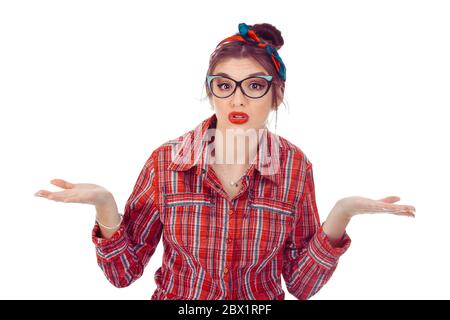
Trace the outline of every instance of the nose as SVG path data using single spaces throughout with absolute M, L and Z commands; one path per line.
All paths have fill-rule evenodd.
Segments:
M 247 97 L 244 94 L 240 85 L 235 91 L 233 95 L 232 96 L 232 100 L 233 106 L 236 106 L 245 105 L 245 101 Z

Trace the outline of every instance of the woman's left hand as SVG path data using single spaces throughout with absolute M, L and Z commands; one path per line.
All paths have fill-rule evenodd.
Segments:
M 400 200 L 400 197 L 395 196 L 391 196 L 378 200 L 371 199 L 357 196 L 351 196 L 339 200 L 336 205 L 340 212 L 348 219 L 350 219 L 354 216 L 359 214 L 374 213 L 385 213 L 411 217 L 415 217 L 415 208 L 410 205 L 398 205 L 394 203 Z

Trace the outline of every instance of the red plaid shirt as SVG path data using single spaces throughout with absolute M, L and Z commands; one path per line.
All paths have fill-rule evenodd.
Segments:
M 259 144 L 255 159 L 243 177 L 241 190 L 233 199 L 229 198 L 207 160 L 210 144 L 206 129 L 215 128 L 217 119 L 214 114 L 188 133 L 157 148 L 149 157 L 140 173 L 131 195 L 126 204 L 122 224 L 110 239 L 101 239 L 98 224 L 93 227 L 92 239 L 96 247 L 97 262 L 109 281 L 116 287 L 125 287 L 140 277 L 154 252 L 162 235 L 164 251 L 162 265 L 155 273 L 157 288 L 150 299 L 231 299 L 235 300 L 258 299 L 285 299 L 280 276 L 283 275 L 288 291 L 299 299 L 308 299 L 322 288 L 333 274 L 339 259 L 352 242 L 346 232 L 339 247 L 333 247 L 322 229 L 315 200 L 312 164 L 300 149 L 285 139 L 266 130 L 265 139 Z

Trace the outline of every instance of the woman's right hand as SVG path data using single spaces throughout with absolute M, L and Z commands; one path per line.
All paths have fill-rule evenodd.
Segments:
M 34 195 L 42 197 L 59 202 L 74 203 L 82 203 L 94 205 L 97 207 L 103 207 L 108 205 L 113 199 L 112 194 L 106 189 L 99 185 L 86 183 L 71 183 L 61 179 L 54 179 L 49 182 L 63 189 L 63 191 L 53 192 L 42 190 L 37 191 Z
M 37 191 L 34 195 L 46 198 L 50 200 L 61 202 L 83 203 L 88 204 L 95 205 L 97 214 L 96 213 L 96 218 L 100 225 L 101 234 L 103 238 L 107 239 L 111 238 L 115 231 L 120 225 L 121 219 L 118 212 L 117 205 L 111 192 L 100 186 L 95 184 L 81 183 L 71 183 L 61 179 L 54 179 L 49 182 L 63 189 L 63 191 L 53 192 L 42 190 Z M 104 226 L 118 226 L 113 228 L 105 228 Z M 103 227 L 100 223 L 101 220 Z

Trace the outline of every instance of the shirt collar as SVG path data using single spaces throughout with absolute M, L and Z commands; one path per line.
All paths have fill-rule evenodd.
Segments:
M 208 161 L 212 145 L 211 136 L 214 130 L 207 130 L 216 128 L 217 118 L 214 113 L 212 116 L 204 120 L 191 131 L 182 136 L 181 139 L 176 141 L 172 149 L 172 160 L 168 168 L 169 170 L 180 171 L 185 171 L 195 167 L 196 174 L 200 174 L 208 169 Z M 260 132 L 260 137 L 256 156 L 248 172 L 252 173 L 254 168 L 264 177 L 272 181 L 278 185 L 280 184 L 280 160 L 281 146 L 279 138 L 276 134 L 271 133 L 267 128 Z

